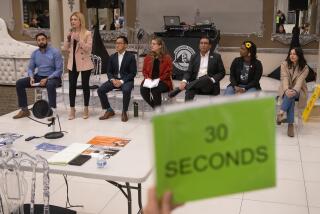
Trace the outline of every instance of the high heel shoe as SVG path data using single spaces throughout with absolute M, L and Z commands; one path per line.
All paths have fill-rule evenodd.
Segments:
M 68 119 L 71 120 L 75 119 L 75 107 L 70 107 L 70 110 Z
M 87 119 L 89 116 L 89 111 L 88 106 L 85 106 L 84 109 L 83 115 L 83 119 Z

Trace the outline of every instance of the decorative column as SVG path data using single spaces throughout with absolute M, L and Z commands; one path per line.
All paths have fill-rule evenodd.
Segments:
M 63 14 L 61 14 L 63 19 L 63 34 L 64 36 L 61 41 L 62 41 L 65 39 L 68 34 L 70 30 L 70 17 L 72 13 L 76 11 L 80 11 L 80 0 L 62 0 L 62 8 Z
M 319 21 L 320 15 L 320 1 L 318 0 L 319 1 L 312 1 L 315 2 L 319 3 L 317 5 L 317 17 L 319 18 L 316 18 L 316 22 L 314 22 L 318 28 L 315 33 L 319 36 L 320 24 L 320 19 Z M 318 50 L 318 54 L 317 71 L 317 78 L 316 83 L 320 84 L 320 38 L 318 37 L 319 46 Z
M 59 4 L 61 4 L 61 0 L 50 0 L 49 3 L 50 24 L 50 33 L 51 45 L 56 48 L 59 48 L 60 50 L 62 38 L 61 33 L 62 32 L 61 25 L 61 17 Z
M 318 55 L 317 70 L 317 78 L 316 83 L 320 84 L 320 38 L 319 41 Z

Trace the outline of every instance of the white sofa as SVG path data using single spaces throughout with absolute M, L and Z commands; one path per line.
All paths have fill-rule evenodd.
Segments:
M 16 81 L 17 80 L 24 76 L 26 76 L 26 72 L 31 54 L 38 47 L 14 40 L 8 33 L 6 24 L 4 20 L 0 18 L 0 85 L 15 85 Z

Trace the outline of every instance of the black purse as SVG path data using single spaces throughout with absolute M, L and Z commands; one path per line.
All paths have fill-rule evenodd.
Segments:
M 306 82 L 309 82 L 316 81 L 317 77 L 317 74 L 308 64 L 309 72 L 306 78 Z

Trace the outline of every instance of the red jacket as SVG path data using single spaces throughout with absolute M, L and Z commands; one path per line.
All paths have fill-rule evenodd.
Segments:
M 173 67 L 172 60 L 170 55 L 165 55 L 161 58 L 160 59 L 160 69 L 159 74 L 160 80 L 166 84 L 169 88 L 170 92 L 173 88 L 172 79 L 172 75 Z M 151 79 L 153 67 L 153 57 L 149 55 L 147 55 L 144 59 L 143 71 L 142 72 L 144 76 L 144 79 Z

